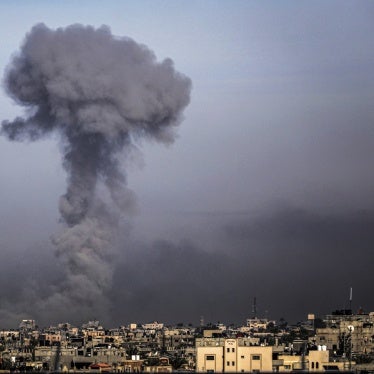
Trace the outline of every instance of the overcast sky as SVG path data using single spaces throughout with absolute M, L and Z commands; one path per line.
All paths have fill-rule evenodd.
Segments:
M 18 323 L 16 318 L 36 318 L 41 325 L 69 320 L 78 323 L 95 317 L 108 324 L 151 321 L 198 323 L 201 315 L 208 322 L 243 322 L 251 313 L 252 299 L 256 297 L 260 316 L 296 321 L 313 312 L 321 316 L 335 309 L 348 307 L 349 288 L 353 286 L 353 307 L 373 311 L 374 185 L 374 4 L 370 1 L 87 1 L 35 1 L 1 1 L 0 6 L 0 69 L 2 73 L 32 27 L 41 21 L 53 29 L 77 23 L 95 26 L 108 25 L 114 35 L 129 37 L 153 50 L 160 62 L 170 56 L 177 70 L 192 79 L 191 102 L 184 112 L 176 141 L 169 146 L 143 140 L 129 157 L 122 157 L 129 187 L 136 195 L 137 213 L 122 219 L 113 287 L 110 291 L 110 312 L 100 314 L 100 309 L 78 316 L 66 310 L 34 314 L 33 307 L 23 302 L 31 283 L 34 294 L 43 297 L 65 277 L 49 237 L 62 229 L 58 208 L 59 197 L 66 192 L 66 179 L 57 135 L 41 141 L 17 143 L 0 136 L 0 246 L 1 254 L 0 327 Z M 0 93 L 0 119 L 9 121 L 24 111 L 7 96 L 2 85 Z

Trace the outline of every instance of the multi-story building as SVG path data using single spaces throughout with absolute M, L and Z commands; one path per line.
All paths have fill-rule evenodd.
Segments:
M 262 345 L 256 346 L 252 345 L 250 340 L 246 338 L 198 338 L 196 341 L 196 372 L 203 372 L 286 372 L 301 371 L 318 372 L 332 370 L 349 370 L 351 363 L 346 361 L 330 360 L 330 354 L 328 350 L 321 347 L 317 350 L 311 350 L 302 354 L 286 353 L 283 346 L 266 346 Z
M 254 318 L 248 318 L 246 321 L 246 327 L 247 327 L 252 331 L 257 331 L 266 330 L 266 329 L 270 323 L 271 324 L 275 325 L 275 321 L 269 321 L 268 319 L 264 318 L 252 317 Z
M 336 360 L 331 360 L 329 351 L 321 347 L 317 350 L 310 350 L 306 355 L 280 354 L 278 357 L 279 365 L 276 371 L 283 372 L 289 372 L 300 371 L 313 372 L 336 371 L 345 371 L 349 370 L 351 366 L 349 362 Z
M 347 355 L 351 356 L 360 355 L 374 355 L 374 312 L 368 313 L 352 314 L 351 311 L 344 310 L 342 311 L 337 311 L 330 315 L 326 316 L 325 323 L 326 323 L 326 327 L 316 329 L 316 336 L 310 339 L 317 345 L 324 345 L 333 353 L 337 355 Z
M 245 338 L 234 339 L 218 338 L 201 338 L 196 340 L 196 372 L 235 372 L 272 371 L 273 367 L 272 357 L 273 351 L 271 346 L 254 346 Z

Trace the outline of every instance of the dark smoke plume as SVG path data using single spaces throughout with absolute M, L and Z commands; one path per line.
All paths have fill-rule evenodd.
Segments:
M 25 118 L 17 118 L 13 121 L 3 121 L 1 132 L 11 140 L 37 140 L 51 133 L 60 134 L 63 153 L 63 165 L 68 174 L 66 192 L 60 199 L 59 208 L 62 220 L 66 225 L 65 231 L 54 240 L 59 258 L 66 266 L 66 280 L 46 302 L 50 304 L 61 305 L 77 304 L 89 309 L 111 287 L 112 275 L 113 240 L 120 215 L 130 210 L 133 203 L 132 193 L 126 187 L 126 177 L 120 166 L 119 156 L 132 147 L 137 139 L 149 138 L 168 143 L 173 141 L 175 136 L 175 126 L 179 124 L 182 111 L 189 104 L 191 84 L 190 79 L 175 71 L 171 59 L 157 62 L 152 51 L 130 39 L 114 37 L 107 26 L 96 28 L 77 25 L 51 30 L 42 23 L 33 27 L 24 42 L 19 53 L 15 55 L 7 69 L 4 81 L 7 92 L 17 103 L 26 109 Z M 98 185 L 103 185 L 109 193 L 107 197 L 99 198 Z

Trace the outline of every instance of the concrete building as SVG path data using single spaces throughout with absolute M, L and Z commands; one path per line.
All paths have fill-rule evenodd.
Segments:
M 336 371 L 347 371 L 351 369 L 349 361 L 335 359 L 331 359 L 329 351 L 321 347 L 317 350 L 311 350 L 305 355 L 295 355 L 289 354 L 279 355 L 278 360 L 282 363 L 279 367 L 279 372 L 285 372 L 304 371 L 313 372 Z M 354 365 L 353 361 L 351 364 Z
M 143 324 L 142 327 L 143 329 L 148 330 L 159 330 L 163 329 L 164 325 L 163 323 L 160 323 L 156 321 L 155 322 Z
M 235 339 L 217 338 L 201 338 L 196 340 L 196 372 L 248 372 L 259 371 L 268 372 L 273 370 L 272 354 L 274 350 L 269 346 L 253 346 L 244 338 Z
M 317 345 L 324 345 L 334 354 L 349 356 L 354 355 L 374 355 L 374 312 L 368 313 L 353 314 L 346 310 L 341 311 L 337 311 L 330 315 L 326 316 L 325 322 L 327 327 L 316 329 L 316 335 L 311 340 Z
M 257 346 L 251 345 L 250 340 L 246 338 L 238 338 L 234 339 L 224 338 L 200 338 L 196 340 L 196 372 L 226 372 L 230 373 L 251 372 L 283 372 L 306 371 L 313 372 L 350 370 L 350 365 L 355 363 L 346 361 L 340 361 L 336 359 L 331 360 L 330 353 L 327 349 L 320 347 L 316 350 L 310 350 L 306 355 L 297 355 L 285 352 L 283 346 Z
M 246 325 L 249 329 L 253 331 L 257 331 L 266 330 L 266 329 L 270 323 L 274 325 L 276 324 L 275 321 L 269 321 L 269 320 L 265 318 L 260 318 L 254 317 L 252 318 L 248 318 L 246 321 Z

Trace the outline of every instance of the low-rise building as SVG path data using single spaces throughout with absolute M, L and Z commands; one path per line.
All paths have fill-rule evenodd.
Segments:
M 159 330 L 163 329 L 164 325 L 163 323 L 160 323 L 156 321 L 155 322 L 143 324 L 142 327 L 143 329 L 148 330 Z

